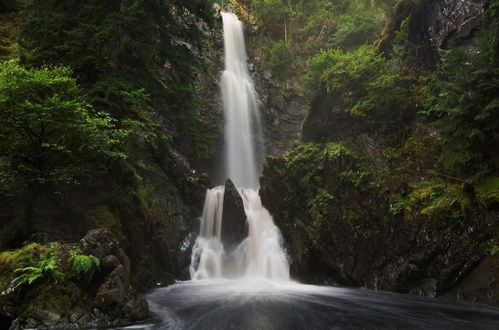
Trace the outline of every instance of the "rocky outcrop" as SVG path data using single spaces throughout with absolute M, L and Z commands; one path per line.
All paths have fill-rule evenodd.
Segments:
M 497 305 L 497 270 L 492 259 L 487 259 L 493 239 L 498 231 L 499 213 L 477 204 L 479 200 L 465 185 L 434 176 L 433 172 L 416 171 L 417 163 L 408 160 L 415 156 L 412 151 L 404 154 L 396 162 L 383 152 L 377 162 L 343 143 L 312 144 L 300 144 L 279 157 L 269 157 L 265 165 L 260 192 L 264 206 L 273 214 L 276 223 L 283 233 L 291 259 L 291 276 L 305 282 L 339 284 L 428 296 L 452 296 Z
M 2 261 L 3 276 L 15 276 L 10 265 L 19 262 L 33 262 L 38 258 L 48 258 L 47 253 L 53 256 L 58 256 L 56 268 L 61 273 L 59 281 L 51 281 L 51 277 L 45 274 L 42 278 L 29 285 L 16 288 L 11 285 L 0 296 L 1 308 L 0 313 L 5 321 L 11 319 L 10 329 L 41 328 L 55 328 L 68 329 L 118 326 L 145 319 L 150 315 L 147 303 L 144 299 L 137 298 L 131 286 L 131 277 L 130 260 L 123 250 L 118 240 L 110 231 L 103 229 L 90 230 L 78 243 L 70 243 L 63 245 L 51 244 L 46 246 L 30 245 L 20 252 L 11 256 L 8 262 Z M 76 271 L 73 265 L 75 255 L 98 257 L 99 261 L 97 265 L 94 271 L 82 270 Z M 21 259 L 29 253 L 32 255 L 31 259 Z
M 395 38 L 395 34 L 400 28 L 401 24 L 404 20 L 409 19 L 408 31 L 408 41 L 415 55 L 419 57 L 423 63 L 425 58 L 431 62 L 439 58 L 439 52 L 451 45 L 456 44 L 466 44 L 480 25 L 483 15 L 487 0 L 463 0 L 459 1 L 449 0 L 425 1 L 405 0 L 398 3 L 395 8 L 391 18 L 386 26 L 381 39 L 378 43 L 381 50 L 387 53 L 391 52 Z
M 305 96 L 299 93 L 292 88 L 286 88 L 285 83 L 280 82 L 275 79 L 270 71 L 266 71 L 261 74 L 254 75 L 260 102 L 260 109 L 264 131 L 264 154 L 277 155 L 283 152 L 290 147 L 293 141 L 300 140 L 302 136 L 301 131 L 301 123 L 308 110 L 308 106 L 305 101 Z
M 233 247 L 237 246 L 241 241 L 247 237 L 246 215 L 244 210 L 243 201 L 238 191 L 230 179 L 228 179 L 225 185 L 222 218 L 222 229 L 221 233 L 222 237 L 222 242 L 225 248 L 229 250 Z

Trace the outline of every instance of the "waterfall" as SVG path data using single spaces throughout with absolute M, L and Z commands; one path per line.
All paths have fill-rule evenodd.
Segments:
M 257 97 L 251 77 L 248 71 L 242 22 L 234 14 L 222 12 L 224 36 L 225 69 L 222 75 L 221 85 L 224 110 L 225 130 L 225 157 L 227 173 L 227 177 L 231 179 L 237 187 L 258 189 L 258 179 L 255 153 L 256 147 L 255 143 L 260 142 L 262 138 L 256 134 L 261 131 L 261 127 L 257 103 Z
M 193 280 L 229 277 L 236 278 L 256 277 L 277 280 L 289 280 L 289 264 L 282 243 L 282 237 L 269 212 L 262 206 L 258 191 L 258 174 L 261 167 L 257 160 L 257 150 L 261 150 L 261 126 L 256 93 L 248 68 L 242 23 L 235 14 L 222 12 L 224 32 L 224 41 L 225 69 L 222 75 L 221 84 L 225 125 L 225 148 L 226 178 L 232 179 L 242 198 L 247 220 L 249 235 L 239 245 L 230 251 L 225 250 L 222 241 L 222 218 L 224 187 L 222 186 L 207 190 L 199 234 L 194 245 L 191 257 L 190 273 Z

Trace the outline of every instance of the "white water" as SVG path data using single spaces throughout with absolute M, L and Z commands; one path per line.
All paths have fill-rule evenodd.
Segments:
M 221 86 L 224 110 L 225 132 L 225 155 L 227 175 L 234 183 L 236 187 L 240 187 L 258 189 L 258 179 L 256 159 L 256 144 L 262 140 L 258 133 L 261 132 L 261 127 L 257 103 L 257 97 L 253 82 L 248 70 L 243 31 L 243 26 L 235 14 L 222 12 L 224 36 L 225 68 L 221 80 Z
M 225 131 L 225 154 L 227 175 L 235 184 L 242 198 L 248 224 L 249 234 L 233 251 L 225 251 L 221 237 L 224 186 L 207 190 L 200 229 L 200 233 L 193 248 L 191 259 L 190 274 L 193 280 L 229 277 L 234 278 L 260 278 L 289 281 L 289 264 L 282 243 L 281 235 L 270 214 L 262 205 L 258 192 L 258 170 L 256 151 L 261 140 L 261 127 L 257 104 L 257 98 L 253 83 L 247 67 L 247 61 L 242 24 L 233 13 L 222 13 L 224 30 L 225 71 L 222 76 L 222 95 L 224 107 Z

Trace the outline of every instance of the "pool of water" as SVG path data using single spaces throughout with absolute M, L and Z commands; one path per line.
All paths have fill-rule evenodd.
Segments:
M 290 282 L 279 282 L 263 280 L 249 280 L 213 280 L 180 282 L 172 286 L 155 289 L 146 296 L 153 316 L 153 321 L 148 324 L 137 325 L 125 329 L 300 329 L 499 329 L 499 309 L 461 301 L 429 298 L 360 289 L 306 285 Z

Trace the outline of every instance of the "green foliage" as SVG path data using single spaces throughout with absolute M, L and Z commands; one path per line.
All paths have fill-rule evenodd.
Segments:
M 361 0 L 313 0 L 307 1 L 285 0 L 256 0 L 251 3 L 253 11 L 259 22 L 259 26 L 263 31 L 264 37 L 261 41 L 263 48 L 272 49 L 279 40 L 284 40 L 294 60 L 293 70 L 287 70 L 290 76 L 296 77 L 302 74 L 308 60 L 322 49 L 337 48 L 345 50 L 354 49 L 361 45 L 373 42 L 382 28 L 387 15 L 396 0 L 367 1 Z M 264 64 L 273 61 L 274 52 L 267 52 L 264 56 Z
M 477 184 L 478 193 L 480 197 L 486 204 L 491 206 L 495 204 L 499 206 L 499 177 L 485 177 L 480 180 Z
M 376 38 L 384 26 L 388 11 L 386 6 L 372 6 L 372 3 L 365 1 L 350 1 L 345 13 L 339 17 L 338 29 L 333 33 L 330 39 L 330 44 L 335 47 L 345 50 L 353 49 L 361 45 L 372 43 Z
M 435 125 L 441 133 L 441 140 L 444 146 L 441 158 L 446 169 L 457 175 L 479 177 L 483 175 L 497 167 L 496 160 L 499 148 L 499 141 L 496 136 L 499 128 L 499 62 L 497 58 L 499 23 L 499 1 L 491 1 L 486 11 L 485 18 L 482 29 L 478 34 L 478 43 L 479 51 L 471 52 L 459 47 L 454 47 L 444 53 L 442 59 L 441 70 L 434 75 L 426 91 L 428 107 L 423 113 L 435 121 Z
M 418 84 L 418 80 L 399 71 L 392 61 L 387 60 L 379 54 L 373 46 L 362 46 L 352 52 L 344 52 L 340 50 L 330 50 L 321 52 L 310 60 L 305 79 L 305 85 L 312 95 L 316 96 L 326 92 L 334 96 L 335 104 L 332 111 L 343 111 L 357 117 L 364 118 L 369 122 L 380 125 L 400 124 L 414 113 L 413 106 L 416 102 Z
M 410 54 L 408 53 L 407 49 L 408 45 L 408 34 L 409 28 L 410 18 L 405 18 L 407 19 L 403 20 L 398 31 L 395 32 L 394 46 L 393 49 L 394 54 L 393 56 L 398 59 L 402 59 Z
M 64 280 L 65 276 L 60 267 L 58 259 L 60 255 L 59 251 L 60 247 L 57 243 L 52 243 L 49 247 L 45 249 L 37 259 L 33 260 L 33 263 L 29 266 L 18 268 L 14 271 L 21 274 L 13 280 L 13 285 L 14 289 L 31 285 L 33 283 L 42 279 L 52 280 L 56 284 L 61 282 Z
M 135 130 L 142 130 L 144 138 L 150 137 L 156 127 L 152 127 L 149 112 L 154 108 L 172 122 L 180 126 L 180 137 L 192 141 L 196 156 L 204 154 L 208 143 L 205 138 L 207 126 L 197 112 L 198 105 L 194 103 L 194 68 L 203 68 L 199 55 L 203 46 L 204 29 L 213 23 L 213 0 L 134 0 L 121 3 L 110 1 L 91 0 L 71 5 L 57 0 L 39 1 L 30 0 L 27 4 L 25 11 L 28 18 L 21 34 L 21 46 L 24 62 L 32 66 L 40 66 L 45 63 L 69 65 L 74 68 L 75 74 L 86 91 L 93 106 L 112 114 L 114 118 L 127 120 L 124 124 Z M 131 97 L 148 105 L 137 110 L 140 105 L 134 101 L 130 104 Z M 155 143 L 162 145 L 163 136 L 159 136 Z
M 116 129 L 111 118 L 102 112 L 96 112 L 81 98 L 79 89 L 70 69 L 66 67 L 59 67 L 38 69 L 27 69 L 21 66 L 15 61 L 0 62 L 0 120 L 3 124 L 0 128 L 0 193 L 22 191 L 31 184 L 68 184 L 77 183 L 81 177 L 91 175 L 94 170 L 110 160 L 125 157 L 122 153 L 114 149 L 129 132 Z
M 73 248 L 70 252 L 70 259 L 71 267 L 72 271 L 76 274 L 76 276 L 82 277 L 91 278 L 96 271 L 100 266 L 100 260 L 96 257 L 91 255 L 87 255 L 81 254 L 81 251 L 77 248 Z
M 454 219 L 462 219 L 465 214 L 467 214 L 470 206 L 470 200 L 463 191 L 462 185 L 457 183 L 445 183 L 423 180 L 413 185 L 407 197 L 402 198 L 393 205 L 391 209 L 392 214 L 404 214 L 405 219 L 410 219 L 417 215 L 426 216 L 435 219 L 443 218 Z
M 468 176 L 472 173 L 483 173 L 488 171 L 487 161 L 495 156 L 499 147 L 498 141 L 495 136 L 499 126 L 499 67 L 492 67 L 482 60 L 481 53 L 474 55 L 466 54 L 463 49 L 455 48 L 446 52 L 442 59 L 442 71 L 438 76 L 434 76 L 427 92 L 429 107 L 423 113 L 436 120 L 435 124 L 441 133 L 444 150 L 441 158 L 446 168 L 455 173 Z
M 368 83 L 380 74 L 386 66 L 386 62 L 376 51 L 374 47 L 364 46 L 355 51 L 347 53 L 340 50 L 330 50 L 321 52 L 310 60 L 305 80 L 307 88 L 311 91 L 320 89 L 323 84 L 328 92 L 337 92 L 349 96 L 343 103 L 353 105 L 359 98 L 359 92 L 366 88 Z
M 293 58 L 293 54 L 289 46 L 283 41 L 277 41 L 269 51 L 268 62 L 264 65 L 269 69 L 277 76 L 277 78 L 282 80 L 288 78 L 293 71 L 293 64 L 294 60 Z
M 284 25 L 289 23 L 289 16 L 293 9 L 289 0 L 254 0 L 252 4 L 253 11 L 260 20 L 262 25 L 266 32 L 278 39 L 284 39 Z
M 19 28 L 21 25 L 21 18 L 17 10 L 13 10 L 9 12 L 8 8 L 3 11 L 0 8 L 0 61 L 6 60 L 14 58 L 18 55 L 19 51 L 17 42 L 16 38 L 19 32 Z

